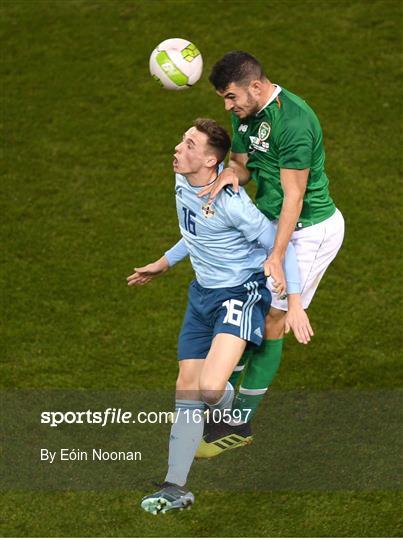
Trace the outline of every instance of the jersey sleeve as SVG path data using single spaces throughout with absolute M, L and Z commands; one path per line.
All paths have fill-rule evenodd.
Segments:
M 226 216 L 228 223 L 243 233 L 245 237 L 248 241 L 253 241 L 257 239 L 266 228 L 272 226 L 268 219 L 259 211 L 247 194 L 241 187 L 239 192 L 231 195 L 222 194 L 229 197 L 225 206 Z
M 176 244 L 167 251 L 164 254 L 168 261 L 169 266 L 171 267 L 184 258 L 189 254 L 186 244 L 182 237 Z
M 237 153 L 247 153 L 248 149 L 240 134 L 238 130 L 239 124 L 237 117 L 233 114 L 231 114 L 232 132 L 233 130 L 231 149 L 232 152 Z
M 284 268 L 288 294 L 300 293 L 300 284 L 298 263 L 294 246 L 290 241 L 287 248 L 284 261 Z M 259 236 L 257 239 L 264 249 L 270 254 L 273 248 L 276 232 L 274 227 L 270 222 L 270 228 L 265 229 Z
M 300 293 L 300 278 L 299 271 L 298 262 L 294 246 L 293 246 L 292 242 L 289 242 L 286 252 L 284 262 L 284 268 L 287 285 L 287 294 L 291 294 Z
M 311 167 L 314 142 L 313 133 L 307 116 L 301 113 L 298 116 L 291 119 L 284 119 L 284 125 L 279 137 L 278 143 L 279 155 L 279 164 L 280 168 L 291 169 L 297 169 L 301 170 Z

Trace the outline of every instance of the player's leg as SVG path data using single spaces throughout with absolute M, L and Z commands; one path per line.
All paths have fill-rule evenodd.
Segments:
M 179 362 L 179 372 L 176 383 L 175 417 L 171 429 L 169 444 L 168 471 L 165 480 L 159 487 L 157 491 L 143 498 L 141 504 L 142 508 L 148 512 L 155 514 L 162 512 L 189 507 L 194 503 L 194 495 L 186 488 L 186 480 L 197 448 L 202 438 L 204 421 L 203 419 L 204 405 L 200 398 L 199 383 L 203 360 L 199 359 L 187 359 Z
M 187 476 L 193 461 L 194 455 L 202 437 L 204 424 L 203 420 L 204 406 L 199 389 L 199 381 L 204 361 L 199 359 L 189 359 L 179 361 L 179 373 L 176 384 L 175 419 L 171 429 L 169 447 L 168 470 L 165 481 L 181 486 L 186 484 Z
M 194 498 L 185 486 L 188 474 L 195 455 L 196 450 L 202 438 L 204 421 L 203 414 L 204 402 L 213 408 L 230 413 L 232 404 L 233 394 L 228 387 L 228 379 L 243 353 L 246 344 L 245 340 L 230 334 L 217 334 L 214 338 L 209 352 L 205 361 L 198 359 L 180 361 L 180 368 L 176 388 L 176 414 L 175 421 L 171 429 L 169 449 L 168 470 L 164 483 L 159 491 L 144 498 L 141 506 L 148 511 L 154 513 L 163 512 L 193 504 Z
M 228 423 L 231 417 L 234 393 L 232 385 L 228 382 L 228 378 L 237 364 L 246 346 L 246 341 L 233 335 L 223 333 L 215 336 L 210 352 L 204 364 L 200 382 L 201 393 L 205 402 L 210 408 L 210 413 L 205 427 L 204 438 L 197 449 L 196 456 L 206 458 L 213 457 L 227 449 L 248 444 L 252 441 L 249 424 L 239 427 L 229 427 Z M 228 431 L 232 431 L 230 439 L 227 437 Z
M 205 403 L 211 407 L 217 408 L 223 410 L 232 408 L 233 388 L 228 384 L 228 380 L 235 367 L 238 363 L 245 349 L 246 341 L 238 336 L 226 333 L 219 333 L 214 338 L 210 349 L 201 371 L 199 384 L 202 398 Z
M 234 424 L 238 424 L 252 420 L 261 402 L 264 398 L 276 375 L 279 369 L 281 361 L 284 338 L 284 322 L 286 312 L 271 307 L 265 321 L 265 338 L 260 347 L 256 349 L 252 352 L 252 356 L 245 369 L 244 377 L 233 404 L 234 414 Z
M 251 357 L 253 351 L 251 349 L 247 349 L 243 354 L 240 360 L 237 365 L 234 369 L 229 379 L 229 381 L 235 389 L 241 379 L 242 376 L 245 368 L 245 366 Z
M 142 506 L 146 511 L 154 513 L 162 512 L 192 504 L 194 500 L 193 495 L 185 487 L 187 476 L 194 457 L 195 452 L 203 434 L 204 416 L 204 403 L 200 400 L 199 383 L 200 375 L 204 359 L 208 353 L 213 333 L 211 325 L 204 324 L 200 308 L 203 303 L 201 296 L 201 289 L 195 281 L 189 285 L 188 304 L 178 341 L 179 372 L 176 385 L 175 421 L 172 426 L 169 444 L 168 474 L 159 491 L 143 498 Z
M 171 429 L 169 448 L 168 471 L 164 483 L 158 491 L 144 498 L 142 502 L 142 507 L 149 512 L 156 513 L 189 506 L 194 503 L 194 497 L 185 486 L 188 474 L 195 455 L 196 450 L 202 438 L 204 421 L 203 414 L 204 404 L 200 398 L 214 408 L 231 410 L 233 394 L 227 391 L 228 379 L 244 350 L 246 342 L 238 337 L 228 334 L 217 334 L 214 339 L 212 345 L 205 361 L 198 359 L 180 360 L 176 389 L 176 412 L 175 421 Z
M 216 326 L 217 334 L 204 365 L 201 377 L 200 386 L 205 401 L 216 408 L 228 409 L 232 400 L 231 388 L 227 382 L 233 368 L 236 357 L 240 357 L 248 341 L 258 346 L 261 342 L 264 331 L 264 318 L 271 299 L 263 274 L 258 277 L 247 282 L 238 288 L 229 289 L 226 298 L 222 298 L 220 302 L 221 307 L 218 311 Z M 204 438 L 196 453 L 196 457 L 211 457 L 228 448 L 251 442 L 249 425 L 245 433 L 244 427 L 231 438 L 225 437 L 229 424 L 218 421 L 223 418 L 230 420 L 230 411 L 226 410 L 226 415 L 210 415 L 210 422 L 206 426 Z M 240 339 L 242 346 L 236 351 L 231 345 L 232 341 Z M 222 366 L 217 376 L 217 365 Z M 211 391 L 212 395 L 208 397 L 206 389 Z M 235 427 L 230 426 L 229 430 L 238 431 Z M 209 442 L 215 442 L 209 448 Z
M 247 388 L 255 387 L 258 391 L 262 390 L 263 395 L 266 393 L 267 387 L 273 381 L 274 377 L 278 370 L 280 365 L 283 345 L 285 312 L 272 307 L 266 317 L 265 326 L 265 338 L 261 346 L 256 349 L 249 349 L 245 351 L 230 377 L 229 381 L 235 389 L 241 377 L 247 373 L 247 380 L 240 385 Z M 261 398 L 257 397 L 251 397 L 251 410 L 256 411 Z M 260 373 L 267 368 L 269 372 L 262 380 Z M 257 359 L 253 367 L 249 363 L 252 358 Z M 248 394 L 254 396 L 259 396 L 259 394 Z M 238 400 L 242 397 L 237 394 Z M 245 368 L 248 364 L 248 369 Z
M 272 297 L 266 287 L 266 280 L 263 273 L 253 274 L 245 283 L 234 287 L 218 289 L 209 295 L 209 316 L 214 326 L 214 337 L 202 371 L 201 387 L 203 391 L 203 382 L 210 381 L 212 385 L 215 377 L 215 384 L 220 385 L 220 390 L 222 391 L 244 352 L 247 342 L 259 345 L 262 341 L 264 329 L 264 318 Z M 234 337 L 240 339 L 236 340 L 242 348 L 241 352 L 235 351 L 231 345 L 234 341 Z M 215 360 L 209 360 L 217 358 L 220 371 L 220 377 L 216 374 Z M 233 364 L 234 354 L 237 359 L 237 363 Z M 226 346 L 228 341 L 228 353 Z M 210 398 L 208 403 L 212 403 Z
M 294 233 L 293 237 L 293 241 L 296 251 L 301 277 L 301 299 L 304 309 L 308 308 L 315 294 L 321 280 L 327 269 L 335 258 L 342 245 L 344 237 L 345 227 L 344 219 L 340 211 L 336 208 L 336 212 L 329 218 L 321 223 Z M 279 309 L 287 309 L 286 304 L 279 304 Z M 321 239 L 320 246 L 317 245 Z
M 255 350 L 251 359 L 246 366 L 243 380 L 238 393 L 234 401 L 234 406 L 240 409 L 244 407 L 251 410 L 249 420 L 253 418 L 260 403 L 268 391 L 280 366 L 284 339 L 284 330 L 287 308 L 287 300 L 273 295 L 271 307 L 267 315 L 265 325 L 265 339 L 261 346 Z M 344 219 L 337 209 L 334 215 L 318 224 L 295 232 L 292 236 L 292 241 L 295 248 L 298 261 L 301 285 L 301 300 L 303 307 L 307 309 L 327 268 L 336 256 L 341 246 L 344 235 Z

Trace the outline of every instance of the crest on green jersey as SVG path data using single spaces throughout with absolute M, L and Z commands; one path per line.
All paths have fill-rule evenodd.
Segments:
M 259 127 L 258 132 L 258 136 L 260 140 L 260 141 L 264 141 L 269 137 L 271 129 L 271 126 L 266 122 L 262 122 Z

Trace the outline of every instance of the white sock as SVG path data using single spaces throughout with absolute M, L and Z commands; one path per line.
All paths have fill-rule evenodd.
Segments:
M 210 409 L 231 410 L 232 408 L 232 404 L 234 397 L 234 389 L 231 383 L 228 381 L 225 388 L 223 395 L 217 403 L 210 405 Z
M 197 449 L 202 439 L 204 423 L 204 403 L 201 401 L 189 400 L 176 400 L 176 408 L 175 421 L 171 429 L 169 445 L 168 472 L 166 476 L 165 481 L 182 486 L 186 484 L 187 477 Z

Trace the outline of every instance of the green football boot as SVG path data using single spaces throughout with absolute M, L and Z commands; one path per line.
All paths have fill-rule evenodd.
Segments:
M 195 499 L 193 494 L 185 488 L 165 481 L 160 487 L 160 490 L 150 495 L 144 497 L 141 502 L 141 506 L 144 510 L 153 514 L 164 513 L 175 509 L 182 510 L 186 508 L 190 509 L 191 505 L 193 504 Z

